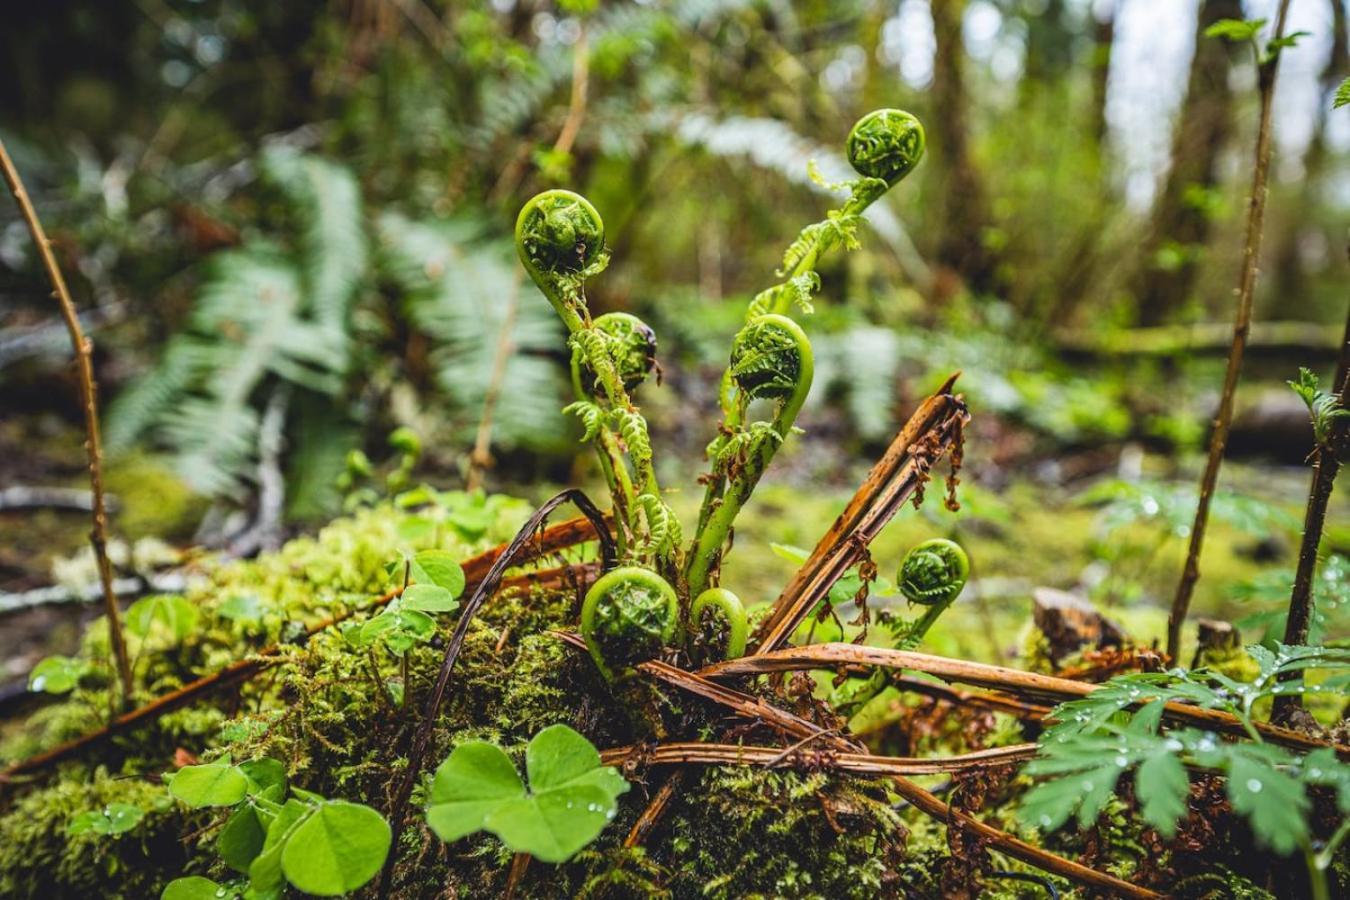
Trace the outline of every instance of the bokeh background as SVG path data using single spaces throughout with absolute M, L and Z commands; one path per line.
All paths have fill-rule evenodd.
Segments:
M 586 288 L 594 311 L 632 310 L 658 330 L 664 384 L 641 393 L 676 508 L 691 512 L 730 336 L 800 227 L 823 216 L 835 197 L 807 174 L 813 160 L 827 179 L 847 174 L 841 148 L 852 121 L 873 107 L 901 106 L 925 121 L 929 153 L 916 172 L 875 207 L 860 250 L 828 259 L 810 333 L 819 363 L 813 398 L 740 527 L 728 577 L 752 601 L 770 598 L 793 565 L 774 543 L 809 547 L 918 400 L 957 368 L 972 411 L 960 512 L 906 512 L 877 545 L 884 571 L 919 536 L 954 533 L 973 547 L 976 600 L 933 638 L 938 651 L 1008 659 L 1038 586 L 1070 590 L 1097 603 L 1145 642 L 1158 634 L 1180 566 L 1231 327 L 1257 113 L 1252 52 L 1201 34 L 1217 19 L 1267 16 L 1274 4 L 1255 0 L 674 0 L 667 2 L 383 0 L 265 3 L 236 0 L 52 0 L 9 6 L 0 35 L 0 132 L 28 183 L 97 346 L 121 574 L 129 595 L 164 587 L 193 545 L 243 555 L 273 546 L 399 484 L 469 485 L 539 500 L 563 483 L 599 483 L 575 425 L 558 413 L 570 394 L 561 326 L 516 268 L 510 230 L 518 207 L 537 190 L 565 185 L 588 195 L 606 219 L 613 264 Z M 1350 110 L 1331 110 L 1331 91 L 1350 71 L 1345 0 L 1294 0 L 1289 29 L 1308 32 L 1283 56 L 1275 108 L 1275 160 L 1253 336 L 1196 608 L 1237 622 L 1247 635 L 1276 634 L 1292 573 L 1312 438 L 1305 407 L 1284 384 L 1302 365 L 1330 378 L 1350 292 L 1346 255 L 1350 201 Z M 36 657 L 73 641 L 94 574 L 85 551 L 80 412 L 66 338 L 18 212 L 6 201 L 0 209 L 0 602 L 6 611 L 4 677 L 19 682 Z M 1344 637 L 1350 531 L 1343 490 L 1333 508 L 1319 589 L 1326 633 Z

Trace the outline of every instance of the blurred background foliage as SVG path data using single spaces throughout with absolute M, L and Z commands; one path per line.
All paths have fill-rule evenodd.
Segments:
M 633 310 L 658 330 L 666 386 L 641 397 L 673 481 L 699 472 L 715 404 L 713 385 L 748 296 L 770 283 L 784 245 L 832 200 L 806 173 L 813 159 L 827 177 L 843 175 L 842 139 L 857 116 L 881 105 L 909 109 L 926 122 L 929 154 L 915 174 L 872 211 L 863 251 L 829 260 L 810 329 L 820 365 L 806 432 L 770 480 L 802 486 L 824 508 L 855 480 L 921 396 L 956 368 L 976 416 L 968 453 L 969 479 L 1034 505 L 1124 506 L 1129 491 L 1073 497 L 1104 475 L 1183 507 L 1168 479 L 1191 480 L 1215 404 L 1227 344 L 1256 114 L 1253 67 L 1239 48 L 1200 36 L 1207 23 L 1268 12 L 1259 0 L 518 0 L 312 0 L 268 4 L 241 0 L 52 0 L 10 8 L 0 39 L 0 130 L 30 185 L 96 340 L 114 474 L 166 498 L 164 519 L 137 528 L 222 543 L 279 506 L 292 529 L 336 513 L 357 450 L 376 462 L 407 458 L 386 436 L 403 426 L 420 435 L 419 473 L 444 484 L 464 479 L 489 405 L 490 487 L 538 495 L 544 483 L 593 478 L 559 409 L 570 392 L 560 328 L 516 265 L 509 231 L 522 201 L 545 187 L 568 186 L 586 193 L 605 216 L 614 263 L 586 289 L 594 310 Z M 1350 117 L 1330 112 L 1329 92 L 1349 71 L 1344 0 L 1295 0 L 1291 28 L 1312 32 L 1284 59 L 1276 122 L 1278 142 L 1256 329 L 1231 450 L 1254 464 L 1239 486 L 1292 510 L 1302 501 L 1298 466 L 1312 443 L 1305 410 L 1282 383 L 1301 363 L 1330 374 L 1346 302 L 1345 225 L 1350 204 Z M 79 483 L 77 412 L 59 325 L 17 212 L 0 207 L 0 481 Z M 32 577 L 24 549 L 0 560 L 14 585 Z M 161 465 L 185 483 L 196 503 L 143 474 Z M 1098 555 L 1114 561 L 1126 544 L 1103 539 Z M 1333 549 L 1350 540 L 1332 521 Z

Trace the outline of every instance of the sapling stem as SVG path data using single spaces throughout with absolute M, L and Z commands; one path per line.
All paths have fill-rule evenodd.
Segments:
M 102 449 L 97 397 L 97 384 L 94 377 L 92 343 L 84 334 L 70 293 L 39 218 L 20 177 L 2 141 L 0 141 L 0 170 L 18 206 L 53 289 L 53 297 L 57 300 L 76 358 L 86 435 L 85 445 L 92 500 L 92 524 L 90 537 L 102 592 L 111 648 L 120 683 L 123 707 L 131 702 L 133 688 L 132 669 L 113 582 L 112 566 L 107 551 L 107 517 L 102 469 Z
M 1167 654 L 1174 660 L 1179 658 L 1182 629 L 1200 572 L 1199 561 L 1203 547 L 1211 502 L 1214 494 L 1232 419 L 1235 395 L 1250 327 L 1265 213 L 1272 143 L 1271 139 L 1274 92 L 1280 54 L 1278 50 L 1258 63 L 1260 113 L 1242 260 L 1235 325 L 1219 407 L 1210 439 L 1205 470 L 1201 479 L 1198 504 L 1192 528 L 1186 561 L 1172 602 L 1168 625 Z M 1283 37 L 1290 0 L 1280 0 L 1272 42 L 1277 42 Z

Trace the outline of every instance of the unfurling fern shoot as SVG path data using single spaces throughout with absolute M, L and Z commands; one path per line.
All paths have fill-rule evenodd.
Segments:
M 737 595 L 721 587 L 704 590 L 694 601 L 690 610 L 691 652 L 704 664 L 740 657 L 745 653 L 747 638 L 747 616 L 743 605 Z
M 599 578 L 588 591 L 583 602 L 581 617 L 581 633 L 593 658 L 603 674 L 611 680 L 627 673 L 637 663 L 654 657 L 674 638 L 679 620 L 679 602 L 674 590 L 668 582 L 656 573 L 642 567 L 628 566 L 616 569 Z
M 619 541 L 626 559 L 655 563 L 665 570 L 672 570 L 680 531 L 661 495 L 652 464 L 652 454 L 647 424 L 627 394 L 650 370 L 655 341 L 650 329 L 633 316 L 613 315 L 592 320 L 584 296 L 584 280 L 602 271 L 608 262 L 603 223 L 596 209 L 582 196 L 566 190 L 550 190 L 537 195 L 522 208 L 516 223 L 516 243 L 523 265 L 568 327 L 578 399 L 566 409 L 583 419 L 586 440 L 595 440 L 602 468 L 614 500 Z
M 706 497 L 696 540 L 687 563 L 686 578 L 691 596 L 697 596 L 709 586 L 710 575 L 719 564 L 723 546 L 739 511 L 751 495 L 772 458 L 790 430 L 810 390 L 815 366 L 809 341 L 799 325 L 785 315 L 769 314 L 756 318 L 743 327 L 733 342 L 724 399 L 736 413 L 736 421 L 743 422 L 752 400 L 768 400 L 776 405 L 771 421 L 758 421 L 734 431 L 724 430 L 708 449 L 726 489 L 710 504 Z
M 747 330 L 763 329 L 766 322 L 789 322 L 793 309 L 811 313 L 813 296 L 821 284 L 816 267 L 821 256 L 837 244 L 853 250 L 859 246 L 857 231 L 866 209 L 908 174 L 922 158 L 925 146 L 924 130 L 916 117 L 900 110 L 884 109 L 869 113 L 855 124 L 847 139 L 848 158 L 860 178 L 828 187 L 849 193 L 841 208 L 829 211 L 825 219 L 804 228 L 784 253 L 778 276 L 785 279 L 754 296 L 747 311 Z M 788 396 L 801 387 L 800 399 L 786 401 L 767 432 L 764 423 L 745 424 L 746 396 L 773 396 L 767 393 L 753 394 L 752 390 L 773 391 L 774 384 L 755 384 L 764 357 L 735 351 L 721 382 L 722 423 L 707 452 L 713 468 L 703 480 L 706 486 L 697 530 L 685 569 L 693 596 L 709 585 L 709 575 L 720 566 L 723 545 L 739 510 L 789 429 L 777 427 L 784 420 L 789 427 L 810 383 L 808 367 L 804 378 L 784 378 L 777 386 Z M 808 351 L 802 355 L 809 367 L 809 347 L 803 334 L 798 344 Z M 747 334 L 744 330 L 737 340 L 739 345 Z
M 957 543 L 946 539 L 937 538 L 925 541 L 912 548 L 903 559 L 897 577 L 897 583 L 901 592 L 909 602 L 927 607 L 923 616 L 914 623 L 898 644 L 898 649 L 912 649 L 920 644 L 929 629 L 961 592 L 969 576 L 970 566 L 968 556 Z

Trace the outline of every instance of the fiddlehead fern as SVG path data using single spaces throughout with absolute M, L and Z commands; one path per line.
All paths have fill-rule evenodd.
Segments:
M 658 504 L 669 518 L 655 475 L 646 421 L 631 401 L 628 392 L 645 378 L 654 361 L 654 334 L 640 320 L 625 314 L 612 314 L 592 320 L 583 294 L 584 280 L 602 271 L 608 262 L 603 221 L 593 206 L 582 196 L 566 190 L 550 190 L 537 195 L 524 205 L 516 221 L 517 250 L 526 270 L 557 311 L 569 331 L 574 385 L 579 401 L 566 409 L 579 415 L 586 429 L 585 439 L 595 442 L 602 470 L 614 499 L 619 533 L 626 557 L 632 549 L 627 538 L 649 532 L 652 520 L 664 518 L 653 509 Z M 675 568 L 675 549 L 666 541 L 644 546 L 661 546 L 656 562 L 665 570 Z M 625 453 L 632 464 L 632 474 L 628 472 Z
M 885 181 L 889 185 L 895 184 L 916 166 L 925 151 L 925 133 L 917 117 L 903 111 L 894 109 L 880 109 L 863 116 L 854 126 L 847 139 L 846 145 L 849 162 L 860 175 Z
M 734 339 L 724 390 L 724 401 L 730 403 L 735 423 L 743 422 L 751 400 L 769 400 L 777 404 L 771 421 L 724 429 L 708 450 L 713 462 L 713 481 L 708 488 L 719 492 L 706 496 L 694 545 L 687 562 L 686 575 L 690 594 L 696 596 L 708 587 L 711 572 L 719 565 L 722 549 L 736 517 L 790 430 L 809 392 L 814 372 L 813 354 L 807 336 L 795 322 L 783 315 L 768 314 L 750 321 Z
M 897 649 L 912 649 L 920 643 L 932 625 L 961 592 L 969 576 L 970 566 L 968 557 L 960 545 L 947 539 L 935 538 L 923 542 L 910 549 L 902 561 L 897 577 L 897 583 L 902 593 L 910 602 L 927 607 L 925 613 L 902 633 L 897 644 Z
M 707 664 L 744 655 L 747 641 L 747 616 L 743 605 L 735 594 L 723 588 L 709 588 L 697 596 L 690 609 L 690 629 L 693 645 L 692 650 L 700 663 Z
M 778 275 L 785 279 L 754 296 L 747 313 L 748 327 L 772 317 L 787 317 L 795 308 L 806 314 L 812 312 L 812 298 L 821 285 L 816 268 L 820 256 L 836 245 L 851 249 L 858 247 L 857 231 L 867 208 L 910 172 L 922 157 L 925 144 L 923 128 L 915 116 L 899 110 L 885 109 L 871 112 L 858 121 L 849 134 L 847 144 L 849 161 L 860 176 L 855 180 L 826 186 L 849 194 L 842 206 L 828 212 L 825 219 L 804 228 L 786 251 Z M 707 574 L 720 566 L 721 546 L 737 513 L 788 429 L 777 427 L 785 419 L 789 427 L 798 407 L 781 409 L 771 430 L 744 423 L 747 398 L 756 378 L 774 378 L 759 355 L 734 355 L 721 383 L 720 396 L 723 418 L 717 437 L 708 445 L 712 471 L 702 479 L 706 486 L 695 538 L 685 567 L 691 594 L 707 586 Z M 729 485 L 730 477 L 744 472 L 737 485 Z
M 675 634 L 679 618 L 678 599 L 671 585 L 653 571 L 639 567 L 629 566 L 616 569 L 599 578 L 586 593 L 581 612 L 581 633 L 596 664 L 608 679 L 620 678 L 637 663 L 656 656 Z

